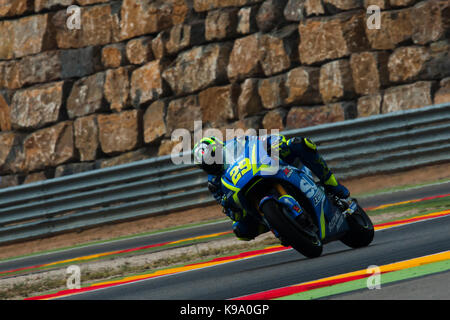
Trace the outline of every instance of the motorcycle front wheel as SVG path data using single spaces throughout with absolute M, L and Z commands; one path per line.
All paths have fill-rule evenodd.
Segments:
M 303 255 L 309 258 L 319 257 L 322 253 L 323 247 L 322 243 L 317 235 L 311 232 L 304 230 L 287 215 L 279 206 L 275 200 L 267 200 L 262 206 L 261 210 L 272 228 L 274 228 L 286 242 Z

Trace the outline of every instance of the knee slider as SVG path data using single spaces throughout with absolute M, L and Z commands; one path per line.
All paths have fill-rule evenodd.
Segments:
M 255 226 L 244 223 L 240 221 L 241 222 L 234 222 L 232 228 L 233 226 L 233 231 L 237 237 L 241 240 L 248 241 L 252 240 L 258 235 L 258 231 L 256 230 Z
M 303 140 L 302 141 L 305 146 L 310 149 L 314 151 L 317 151 L 317 147 L 315 143 L 311 140 L 307 138 L 303 138 Z
M 233 231 L 236 237 L 240 240 L 245 241 L 249 241 L 254 239 L 254 237 L 249 237 L 248 233 L 242 232 L 243 231 L 238 228 L 240 227 L 235 227 L 233 224 Z

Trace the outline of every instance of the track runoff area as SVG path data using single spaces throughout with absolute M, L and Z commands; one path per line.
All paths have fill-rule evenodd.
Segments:
M 383 280 L 383 284 L 387 284 L 450 270 L 450 250 L 438 253 L 424 256 L 379 266 L 373 266 L 368 268 L 288 286 L 237 297 L 231 297 L 232 300 L 305 300 L 322 298 L 366 288 L 377 289 L 380 284 L 380 276 Z M 175 274 L 200 269 L 271 254 L 291 249 L 280 245 L 275 245 L 263 249 L 244 252 L 234 255 L 216 258 L 210 260 L 177 267 L 159 270 L 144 274 L 136 275 L 110 281 L 105 281 L 92 284 L 77 289 L 65 290 L 27 298 L 27 300 L 43 300 L 68 297 L 81 294 L 78 298 L 83 299 L 83 293 L 131 283 L 143 280 Z M 409 218 L 377 224 L 375 226 L 376 231 L 383 230 L 443 217 L 450 215 L 450 208 Z M 450 194 L 446 194 L 367 208 L 368 211 L 383 209 L 400 205 L 448 197 Z M 101 254 L 105 256 L 114 254 L 118 252 L 109 252 Z M 79 257 L 70 261 L 87 259 L 89 257 Z M 146 248 L 135 248 L 128 251 L 138 251 Z M 191 238 L 178 240 L 177 242 L 182 242 Z M 206 238 L 217 234 L 201 236 Z M 166 245 L 163 243 L 152 246 Z M 68 261 L 59 261 L 63 263 Z

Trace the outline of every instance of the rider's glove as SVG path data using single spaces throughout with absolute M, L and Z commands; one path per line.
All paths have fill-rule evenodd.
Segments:
M 226 196 L 227 195 L 223 195 L 220 201 L 221 206 L 225 208 L 228 208 L 229 207 L 228 202 L 228 200 Z
M 228 198 L 224 195 L 221 200 L 221 204 L 223 208 L 223 212 L 232 220 L 235 221 L 239 221 L 243 219 L 245 215 L 243 213 L 242 209 L 237 206 L 234 202 L 235 201 L 228 201 Z
M 219 190 L 218 186 L 213 183 L 209 181 L 208 182 L 208 188 L 211 193 L 215 195 L 216 194 L 217 194 Z

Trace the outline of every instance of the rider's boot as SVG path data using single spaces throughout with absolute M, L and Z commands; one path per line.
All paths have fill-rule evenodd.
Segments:
M 332 174 L 330 170 L 330 175 L 328 179 L 324 181 L 322 181 L 327 192 L 341 199 L 347 199 L 350 195 L 350 193 L 348 189 L 344 186 L 338 182 L 333 173 Z
M 317 150 L 316 144 L 308 138 L 303 138 L 297 137 L 289 140 L 288 145 L 293 154 L 299 157 L 304 164 L 318 177 L 325 187 L 327 192 L 340 198 L 348 198 L 350 194 L 349 190 L 338 182 L 338 181 L 328 166 L 326 162 Z

